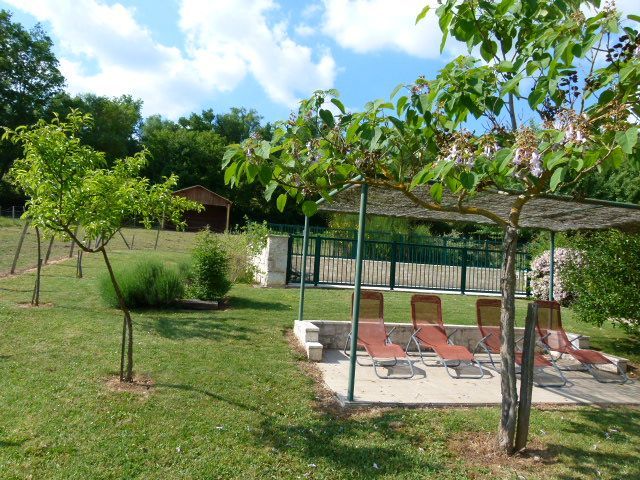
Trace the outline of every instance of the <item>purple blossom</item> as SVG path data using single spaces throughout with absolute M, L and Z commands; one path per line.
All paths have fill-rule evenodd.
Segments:
M 583 263 L 582 253 L 578 250 L 566 248 L 559 248 L 555 250 L 554 261 L 554 299 L 564 305 L 570 303 L 575 296 L 574 292 L 569 291 L 562 278 L 562 270 L 571 265 L 581 266 Z M 540 299 L 547 299 L 549 295 L 550 277 L 550 251 L 547 250 L 533 260 L 529 274 L 531 281 L 531 290 L 534 297 Z
M 515 153 L 515 155 L 513 159 L 513 164 L 518 166 L 522 164 L 523 160 L 522 155 L 523 157 L 522 152 L 520 148 L 518 148 Z

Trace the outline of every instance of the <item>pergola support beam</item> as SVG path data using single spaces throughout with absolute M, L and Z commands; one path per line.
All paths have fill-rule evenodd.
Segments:
M 305 220 L 303 234 L 303 247 L 302 260 L 301 271 L 300 288 L 299 307 L 298 320 L 302 321 L 304 317 L 304 305 L 305 293 L 306 273 L 307 257 L 309 234 L 309 217 L 305 215 Z
M 355 374 L 358 334 L 360 304 L 362 275 L 363 253 L 367 200 L 368 188 L 368 184 L 363 184 L 361 188 L 358 230 L 356 257 L 356 266 L 354 284 L 354 289 L 351 338 L 349 375 L 347 400 L 351 403 L 354 399 L 354 394 Z

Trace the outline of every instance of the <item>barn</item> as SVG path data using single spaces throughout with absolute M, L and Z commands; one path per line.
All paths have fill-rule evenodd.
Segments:
M 174 195 L 181 196 L 197 202 L 204 206 L 204 210 L 199 212 L 193 211 L 189 211 L 185 212 L 184 217 L 187 225 L 186 229 L 192 231 L 201 230 L 208 226 L 212 231 L 221 232 L 229 229 L 230 215 L 232 202 L 225 198 L 200 185 L 196 185 L 175 191 Z

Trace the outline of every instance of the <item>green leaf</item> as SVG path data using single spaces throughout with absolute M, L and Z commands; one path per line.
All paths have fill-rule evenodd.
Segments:
M 638 15 L 633 14 L 629 14 L 628 16 L 627 14 L 627 18 L 634 21 L 639 22 L 640 22 L 640 16 Z
M 270 157 L 271 149 L 271 143 L 265 140 L 261 140 L 260 145 L 255 149 L 255 154 L 264 159 L 268 159 Z
M 504 83 L 501 89 L 501 93 L 502 95 L 510 93 L 518 94 L 518 90 L 519 84 L 523 77 L 522 72 L 511 79 Z
M 236 144 L 232 144 L 234 145 L 229 145 L 226 149 L 223 157 L 222 166 L 224 169 L 232 161 L 238 152 L 240 148 L 240 145 Z
M 471 172 L 464 171 L 460 173 L 460 182 L 465 189 L 468 190 L 472 190 L 474 187 L 476 183 L 476 176 L 475 174 Z
M 623 132 L 616 132 L 615 139 L 622 149 L 623 153 L 629 154 L 633 153 L 633 149 L 637 142 L 638 136 L 638 127 L 630 127 L 627 131 Z
M 260 180 L 263 185 L 265 185 L 269 184 L 271 180 L 273 175 L 273 171 L 272 168 L 267 165 L 260 166 L 260 170 L 258 175 Z
M 511 72 L 514 70 L 514 66 L 512 62 L 508 61 L 504 60 L 506 61 L 502 61 L 496 65 L 496 69 L 501 72 Z
M 286 194 L 280 194 L 277 199 L 276 203 L 277 207 L 280 212 L 283 212 L 286 205 L 288 195 Z
M 561 164 L 566 163 L 569 159 L 564 156 L 564 150 L 559 151 L 553 152 L 546 155 L 543 161 L 543 165 L 544 164 L 548 170 L 553 170 L 557 166 Z
M 393 90 L 390 95 L 390 99 L 393 99 L 397 94 L 404 86 L 404 84 L 400 83 L 402 84 L 398 84 Z
M 442 202 L 443 191 L 443 187 L 441 183 L 436 183 L 431 186 L 429 191 L 432 198 L 438 203 Z
M 331 101 L 340 111 L 344 115 L 346 111 L 344 106 L 342 102 L 338 99 L 336 98 L 332 98 Z
M 430 10 L 431 7 L 428 5 L 426 6 L 425 6 L 417 16 L 415 20 L 415 24 L 419 23 L 422 20 L 422 18 L 423 20 Z
M 317 204 L 313 201 L 307 200 L 302 205 L 302 210 L 305 216 L 311 217 L 312 216 L 317 212 L 318 208 Z
M 236 173 L 238 165 L 237 163 L 233 163 L 227 167 L 224 174 L 224 180 L 225 184 L 229 184 L 234 177 Z
M 410 185 L 410 190 L 412 190 L 416 187 L 428 183 L 434 176 L 434 172 L 432 166 L 428 165 L 415 175 Z
M 496 54 L 498 49 L 497 45 L 494 41 L 490 40 L 484 40 L 481 45 L 480 52 L 483 59 L 487 62 L 492 60 Z
M 248 183 L 253 183 L 260 170 L 258 166 L 252 163 L 247 162 L 245 167 L 247 178 Z
M 558 186 L 564 179 L 566 172 L 566 167 L 561 167 L 554 171 L 550 181 L 550 188 L 552 192 L 556 190 Z
M 264 194 L 264 196 L 265 200 L 270 201 L 273 194 L 276 189 L 277 189 L 278 185 L 276 182 L 270 182 L 265 189 Z
M 503 1 L 499 3 L 496 9 L 496 14 L 499 15 L 503 15 L 508 12 L 510 8 L 514 5 L 515 1 L 516 0 L 503 0 Z
M 495 161 L 499 166 L 499 171 L 502 172 L 506 170 L 508 166 L 512 159 L 514 153 L 512 149 L 504 148 L 498 151 L 495 155 Z
M 333 128 L 335 125 L 335 120 L 333 114 L 328 110 L 324 109 L 320 109 L 319 114 L 323 121 L 329 128 Z

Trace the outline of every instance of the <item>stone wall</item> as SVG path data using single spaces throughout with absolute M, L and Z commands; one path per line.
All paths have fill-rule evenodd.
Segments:
M 273 235 L 268 235 L 266 246 L 261 253 L 252 259 L 252 263 L 256 268 L 255 280 L 260 286 L 267 287 L 284 287 L 286 284 L 288 244 L 289 236 Z
M 351 328 L 350 322 L 342 321 L 318 320 L 294 321 L 294 333 L 301 345 L 306 349 L 310 360 L 315 361 L 321 361 L 323 349 L 343 349 Z M 472 353 L 481 337 L 479 329 L 474 325 L 444 325 L 448 335 L 452 334 L 451 339 L 455 345 L 461 345 L 467 347 Z M 385 323 L 388 332 L 394 329 L 390 338 L 392 342 L 405 347 L 410 340 L 413 330 L 412 324 L 404 323 Z M 577 339 L 578 334 L 566 333 L 577 348 L 589 348 L 589 337 L 584 336 Z M 516 340 L 524 335 L 524 328 L 515 328 Z M 415 345 L 411 344 L 408 351 L 416 351 Z

